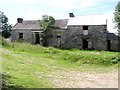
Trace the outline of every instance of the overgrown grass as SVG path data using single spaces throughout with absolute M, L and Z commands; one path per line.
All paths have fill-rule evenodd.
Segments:
M 77 70 L 83 72 L 106 72 L 112 70 L 116 70 L 118 65 L 118 63 L 120 60 L 118 56 L 119 52 L 99 51 L 91 51 L 74 49 L 72 50 L 66 50 L 58 49 L 51 47 L 46 47 L 48 48 L 38 45 L 32 45 L 28 43 L 9 43 L 5 41 L 4 42 L 0 42 L 3 45 L 2 49 L 0 46 L 0 50 L 2 50 L 2 70 L 4 85 L 5 88 L 13 89 L 20 88 L 48 88 L 53 87 L 53 86 L 49 80 L 50 77 L 49 76 L 54 72 L 57 70 L 61 71 L 66 69 L 69 70 Z
M 78 64 L 77 63 L 81 65 L 82 64 L 90 64 L 105 65 L 109 65 L 107 66 L 118 63 L 120 60 L 118 54 L 120 54 L 119 52 L 115 52 L 103 51 L 98 51 L 92 50 L 94 51 L 84 50 L 77 50 L 79 49 L 67 50 L 57 49 L 52 47 L 48 47 L 46 48 L 42 46 L 38 45 L 33 45 L 29 43 L 10 43 L 12 44 L 8 44 L 4 46 L 10 50 L 18 52 L 27 52 L 33 54 L 37 54 L 38 56 L 38 54 L 42 57 L 46 58 L 50 58 L 54 59 L 54 57 L 57 59 L 63 60 L 68 62 L 70 63 L 74 63 Z

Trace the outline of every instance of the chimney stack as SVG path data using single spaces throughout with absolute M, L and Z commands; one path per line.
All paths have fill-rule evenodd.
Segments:
M 69 13 L 69 17 L 75 17 L 73 13 Z
M 17 22 L 20 23 L 24 22 L 23 21 L 23 19 L 21 18 L 17 18 Z

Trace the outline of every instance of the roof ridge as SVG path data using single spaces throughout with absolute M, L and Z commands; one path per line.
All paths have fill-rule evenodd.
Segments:
M 22 20 L 25 21 L 41 21 L 39 20 Z
M 40 29 L 41 25 L 40 27 L 41 20 L 23 20 L 23 23 L 16 23 L 16 25 L 12 28 L 15 29 Z M 55 26 L 60 27 L 61 28 L 66 27 L 67 23 L 68 23 L 68 19 L 60 19 L 58 20 L 59 19 L 55 20 L 56 22 L 55 21 Z
M 26 22 L 29 21 L 27 22 L 32 21 L 43 21 L 41 20 L 23 20 L 23 22 Z M 55 21 L 62 20 L 70 20 L 68 19 L 55 19 Z
M 54 19 L 57 20 L 69 20 L 67 19 Z

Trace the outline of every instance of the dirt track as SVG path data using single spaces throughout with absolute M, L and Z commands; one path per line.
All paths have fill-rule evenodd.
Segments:
M 55 71 L 54 75 L 50 75 L 49 78 L 50 76 L 50 81 L 51 81 L 55 88 L 118 88 L 118 72 L 101 73 L 100 74 L 98 73 L 87 73 L 75 71 L 64 71 L 60 72 L 62 71 L 58 72 L 60 71 L 56 72 Z

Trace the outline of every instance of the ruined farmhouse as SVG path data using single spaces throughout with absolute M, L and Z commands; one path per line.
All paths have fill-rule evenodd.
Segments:
M 65 48 L 73 48 L 84 49 L 101 50 L 108 50 L 117 51 L 119 50 L 118 46 L 119 37 L 113 33 L 109 33 L 107 29 L 107 19 L 104 18 L 96 15 L 82 16 L 75 17 L 73 14 L 74 13 L 69 13 L 70 17 L 69 19 L 65 19 L 55 20 L 55 25 L 53 26 L 58 27 L 51 30 L 49 31 L 48 36 L 49 37 L 47 42 L 48 46 L 58 47 Z M 21 40 L 29 42 L 33 44 L 43 44 L 43 40 L 41 36 L 41 35 L 43 31 L 41 27 L 40 26 L 41 20 L 23 20 L 22 18 L 18 18 L 17 21 L 17 22 L 12 29 L 11 33 L 12 35 L 12 41 Z M 99 17 L 99 21 L 98 19 Z

